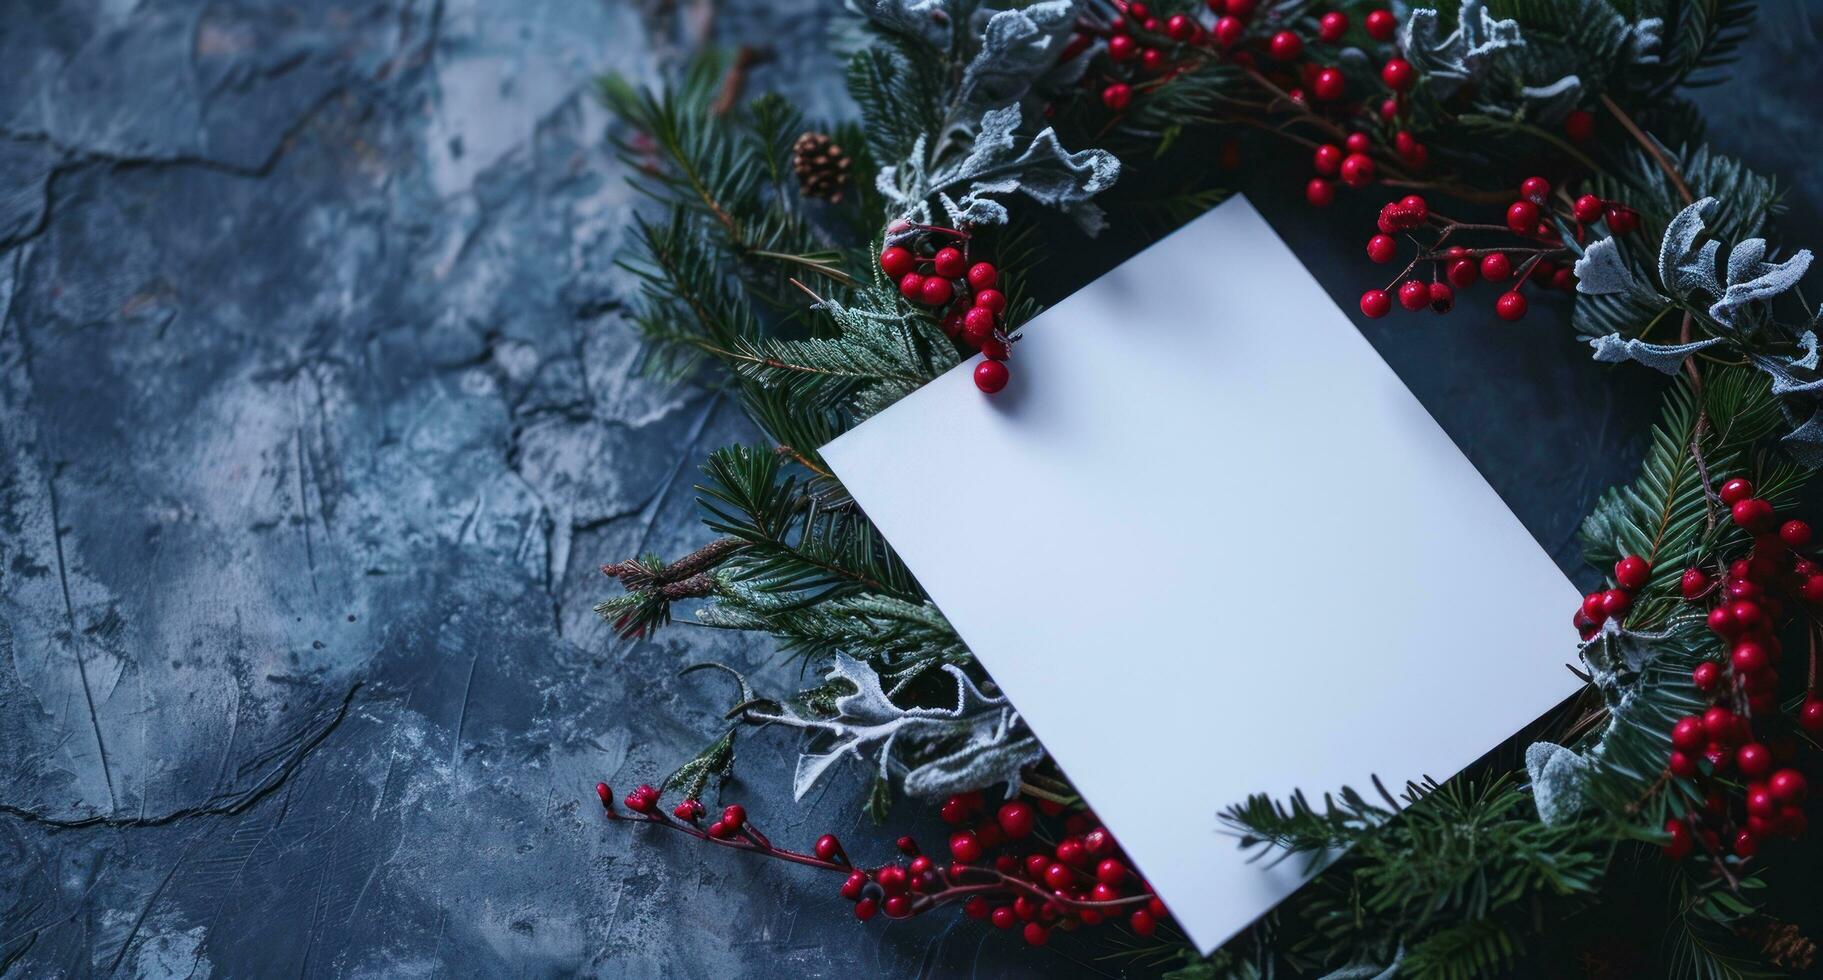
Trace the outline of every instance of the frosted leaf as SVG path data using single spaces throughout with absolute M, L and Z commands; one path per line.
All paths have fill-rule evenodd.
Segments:
M 1446 91 L 1477 77 L 1495 54 L 1505 49 L 1523 47 L 1525 43 L 1517 20 L 1499 20 L 1487 11 L 1483 0 L 1462 0 L 1456 29 L 1444 36 L 1438 11 L 1426 8 L 1412 9 L 1402 30 L 1401 47 L 1409 61 L 1436 86 L 1439 80 L 1446 82 Z
M 1639 295 L 1657 295 L 1645 286 L 1626 264 L 1614 239 L 1610 237 L 1601 239 L 1589 246 L 1575 264 L 1574 271 L 1578 279 L 1577 292 L 1589 295 L 1605 295 L 1619 293 Z
M 1004 697 L 986 697 L 958 666 L 943 665 L 958 685 L 955 708 L 901 708 L 889 698 L 872 666 L 838 653 L 825 677 L 830 681 L 844 681 L 855 689 L 834 699 L 830 717 L 807 716 L 784 704 L 775 711 L 748 710 L 748 719 L 795 727 L 830 739 L 827 750 L 800 754 L 794 781 L 794 799 L 802 799 L 835 763 L 846 757 L 860 759 L 870 752 L 878 757 L 880 778 L 903 776 L 908 793 L 939 794 L 1003 783 L 1016 784 L 1021 770 L 1043 752 Z
M 1662 280 L 1681 298 L 1699 290 L 1715 299 L 1707 311 L 1716 322 L 1733 328 L 1738 311 L 1749 304 L 1768 300 L 1793 288 L 1806 273 L 1814 256 L 1804 248 L 1782 262 L 1765 261 L 1767 242 L 1761 238 L 1746 239 L 1732 246 L 1725 270 L 1718 270 L 1720 243 L 1712 239 L 1698 243 L 1718 202 L 1709 196 L 1684 208 L 1669 224 L 1660 248 L 1659 267 Z
M 1072 153 L 1061 146 L 1053 130 L 1047 127 L 1023 144 L 1017 132 L 1022 120 L 1022 109 L 1015 103 L 988 110 L 980 119 L 972 147 L 966 155 L 928 171 L 922 161 L 925 145 L 921 138 L 914 146 L 914 160 L 881 169 L 876 183 L 883 194 L 900 206 L 899 218 L 919 223 L 929 223 L 929 199 L 937 199 L 952 222 L 999 225 L 1007 220 L 1007 210 L 1000 198 L 1018 192 L 1073 216 L 1091 235 L 1100 229 L 1101 213 L 1089 199 L 1112 185 L 1119 175 L 1119 160 L 1105 150 L 1093 149 Z
M 918 38 L 938 48 L 948 48 L 953 17 L 949 0 L 849 0 L 848 8 L 889 29 Z
M 1716 275 L 1715 266 L 1719 244 L 1714 241 L 1705 242 L 1699 247 L 1696 242 L 1706 228 L 1705 220 L 1717 203 L 1714 197 L 1706 197 L 1691 204 L 1678 213 L 1668 225 L 1660 247 L 1659 262 L 1660 279 L 1667 287 L 1680 296 L 1699 289 L 1714 295 L 1721 295 L 1723 288 Z
M 1764 261 L 1765 239 L 1755 238 L 1740 242 L 1731 251 L 1727 265 L 1727 285 L 1721 296 L 1709 309 L 1709 314 L 1720 322 L 1733 325 L 1736 310 L 1750 303 L 1767 300 L 1792 288 L 1806 273 L 1812 260 L 1812 252 L 1803 248 L 1783 262 L 1775 263 Z
M 993 12 L 982 35 L 980 50 L 965 70 L 960 88 L 961 98 L 975 103 L 997 103 L 1017 99 L 1025 93 L 1035 80 L 1051 69 L 1074 26 L 1079 12 L 1079 4 L 1073 0 L 1045 0 L 1025 8 Z
M 1671 345 L 1651 344 L 1615 333 L 1589 340 L 1594 350 L 1594 360 L 1603 363 L 1623 363 L 1630 360 L 1638 362 L 1668 375 L 1675 375 L 1681 368 L 1683 362 L 1689 354 L 1722 342 L 1721 338 L 1713 337 L 1687 344 Z
M 1584 783 L 1591 765 L 1590 761 L 1567 747 L 1553 743 L 1541 741 L 1529 745 L 1525 754 L 1525 763 L 1533 796 L 1541 821 L 1548 826 L 1560 825 L 1574 818 L 1584 805 Z
M 1544 121 L 1558 122 L 1582 102 L 1583 85 L 1579 76 L 1571 73 L 1545 85 L 1520 87 L 1519 93 L 1529 105 L 1531 114 Z

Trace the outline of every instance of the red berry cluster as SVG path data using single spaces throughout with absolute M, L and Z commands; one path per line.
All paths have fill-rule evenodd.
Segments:
M 1724 482 L 1717 493 L 1732 522 L 1755 537 L 1749 554 L 1711 573 L 1695 566 L 1683 571 L 1678 588 L 1686 601 L 1708 605 L 1707 626 L 1721 638 L 1728 657 L 1699 663 L 1692 672 L 1692 684 L 1712 701 L 1706 712 L 1681 718 L 1672 726 L 1667 770 L 1671 776 L 1699 781 L 1706 804 L 1666 823 L 1666 853 L 1675 860 L 1690 855 L 1699 842 L 1718 863 L 1725 849 L 1740 859 L 1752 858 L 1766 841 L 1776 837 L 1799 838 L 1807 832 L 1805 777 L 1792 766 L 1799 745 L 1788 719 L 1782 717 L 1777 693 L 1783 648 L 1778 632 L 1788 610 L 1823 601 L 1823 569 L 1804 553 L 1813 538 L 1810 526 L 1799 520 L 1780 521 L 1770 501 L 1756 497 L 1750 481 L 1737 477 Z M 1638 556 L 1628 556 L 1615 565 L 1616 588 L 1587 595 L 1576 621 L 1586 638 L 1603 619 L 1624 617 L 1630 609 L 1632 593 L 1647 584 L 1652 568 Z M 1823 702 L 1813 690 L 1795 720 L 1798 727 L 1815 735 L 1823 732 Z
M 1084 84 L 1098 90 L 1101 104 L 1116 115 L 1127 110 L 1136 93 L 1168 83 L 1173 77 L 1203 61 L 1222 60 L 1252 71 L 1267 71 L 1263 78 L 1299 107 L 1307 108 L 1314 102 L 1339 110 L 1348 94 L 1348 82 L 1340 67 L 1308 57 L 1305 38 L 1290 30 L 1253 30 L 1258 0 L 1205 0 L 1209 13 L 1181 12 L 1162 15 L 1142 0 L 1113 0 L 1118 15 L 1107 24 L 1083 23 L 1062 52 L 1063 61 L 1074 58 L 1099 40 L 1106 44 L 1106 64 L 1085 75 Z M 1328 47 L 1323 54 L 1337 54 L 1352 25 L 1347 14 L 1334 10 L 1321 16 L 1315 41 Z M 1382 81 L 1394 93 L 1409 90 L 1416 82 L 1416 70 L 1407 62 L 1394 56 L 1382 66 Z M 1388 9 L 1367 13 L 1363 26 L 1368 37 L 1381 43 L 1392 40 L 1398 23 Z M 1373 163 L 1364 156 L 1366 180 L 1371 180 Z M 1349 169 L 1362 170 L 1359 161 Z
M 1387 288 L 1367 290 L 1360 299 L 1360 310 L 1371 319 L 1385 316 L 1392 309 L 1394 294 L 1403 308 L 1447 313 L 1453 308 L 1456 291 L 1482 280 L 1501 284 L 1518 275 L 1496 300 L 1495 311 L 1503 320 L 1514 321 L 1524 317 L 1529 305 L 1521 289 L 1529 281 L 1564 291 L 1574 291 L 1577 280 L 1560 232 L 1550 219 L 1559 216 L 1581 242 L 1587 237 L 1589 226 L 1603 220 L 1612 234 L 1624 234 L 1638 228 L 1638 214 L 1620 204 L 1585 194 L 1554 215 L 1551 209 L 1551 183 L 1543 177 L 1533 176 L 1522 181 L 1518 197 L 1506 209 L 1504 226 L 1467 223 L 1432 213 L 1423 197 L 1413 194 L 1383 206 L 1377 220 L 1378 233 L 1370 237 L 1365 250 L 1372 261 L 1383 264 L 1394 261 L 1400 253 L 1398 235 L 1404 234 L 1416 247 L 1415 256 Z M 1460 231 L 1518 236 L 1522 242 L 1472 248 L 1444 243 Z M 1429 264 L 1429 282 L 1410 276 L 1419 266 Z M 1425 228 L 1435 233 L 1427 245 L 1412 234 Z M 1319 169 L 1325 147 L 1318 150 Z
M 1010 377 L 1006 364 L 1013 340 L 1000 328 L 1008 299 L 997 287 L 998 271 L 991 262 L 969 260 L 969 237 L 963 232 L 930 226 L 908 226 L 901 230 L 916 230 L 920 233 L 912 245 L 896 244 L 881 250 L 878 264 L 908 301 L 936 310 L 945 335 L 983 353 L 986 359 L 975 368 L 974 379 L 978 389 L 991 394 L 1004 388 Z
M 595 788 L 609 818 L 658 824 L 708 842 L 844 874 L 839 893 L 851 903 L 856 919 L 904 918 L 957 902 L 969 918 L 989 921 L 1000 930 L 1018 928 L 1028 945 L 1045 945 L 1054 929 L 1068 930 L 1120 921 L 1140 937 L 1151 937 L 1169 915 L 1164 905 L 1132 868 L 1113 838 L 1085 808 L 1070 809 L 1050 801 L 1009 800 L 988 815 L 986 799 L 978 792 L 949 797 L 938 814 L 955 829 L 948 841 L 950 859 L 946 862 L 924 853 L 914 837 L 899 837 L 896 848 L 905 858 L 874 867 L 855 866 L 834 834 L 822 834 L 808 854 L 776 847 L 753 824 L 740 804 L 730 805 L 704 829 L 701 824 L 707 810 L 698 800 L 686 799 L 665 814 L 656 788 L 642 784 L 622 800 L 631 815 L 615 812 L 610 788 L 603 782 Z

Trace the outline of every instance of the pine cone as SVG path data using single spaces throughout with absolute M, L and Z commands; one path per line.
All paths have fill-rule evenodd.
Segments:
M 795 142 L 793 148 L 793 167 L 800 181 L 800 194 L 807 198 L 825 198 L 834 203 L 840 201 L 848 181 L 848 171 L 852 162 L 839 145 L 835 144 L 829 135 L 816 132 L 805 132 Z
M 1758 925 L 1743 927 L 1741 933 L 1758 943 L 1762 953 L 1773 966 L 1795 971 L 1806 971 L 1816 963 L 1817 943 L 1806 937 L 1795 924 L 1773 920 Z

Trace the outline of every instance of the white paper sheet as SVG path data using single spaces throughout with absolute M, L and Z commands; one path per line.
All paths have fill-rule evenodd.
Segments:
M 1036 318 L 1015 350 L 1010 387 L 992 398 L 975 390 L 968 361 L 826 446 L 821 452 L 1203 951 L 1213 950 L 1300 885 L 1302 861 L 1250 865 L 1215 815 L 1253 792 L 1311 792 L 1453 774 L 1573 692 L 1571 614 L 1580 597 L 1565 576 L 1248 202 L 1235 197 Z

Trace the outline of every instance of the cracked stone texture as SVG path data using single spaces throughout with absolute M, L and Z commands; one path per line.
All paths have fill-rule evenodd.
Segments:
M 789 974 L 807 976 L 1116 969 L 1066 941 L 1034 955 L 957 916 L 857 927 L 827 878 L 601 822 L 590 785 L 654 779 L 717 733 L 713 680 L 673 676 L 680 664 L 722 659 L 784 686 L 796 672 L 757 640 L 679 626 L 643 644 L 615 644 L 588 607 L 611 589 L 593 566 L 645 551 L 677 555 L 702 541 L 689 487 L 701 455 L 750 431 L 724 397 L 630 378 L 638 348 L 621 314 L 630 281 L 613 264 L 637 201 L 601 140 L 608 121 L 588 93 L 592 77 L 610 68 L 647 80 L 696 44 L 761 38 L 779 54 L 753 81 L 789 92 L 812 115 L 843 112 L 838 71 L 823 42 L 833 3 L 561 0 L 76 1 L 11 9 L 0 49 L 0 593 L 0 971 L 12 975 Z M 1514 329 L 1467 310 L 1448 320 L 1363 327 L 1566 568 L 1575 569 L 1573 527 L 1601 487 L 1630 470 L 1653 407 L 1653 378 L 1594 367 L 1547 317 Z M 1770 5 L 1742 77 L 1704 96 L 1723 147 L 1780 172 L 1797 191 L 1790 229 L 1815 230 L 1814 115 L 1786 74 L 1816 39 L 1818 15 L 1795 2 Z M 743 740 L 742 778 L 727 789 L 783 840 L 833 830 L 855 841 L 889 839 L 857 817 L 862 779 L 833 780 L 802 809 L 784 800 L 795 747 L 786 736 Z M 1369 226 L 1367 209 L 1314 221 L 1276 181 L 1251 192 L 1347 310 L 1360 287 L 1355 240 L 1332 229 Z M 1113 242 L 1101 262 L 1140 244 Z

